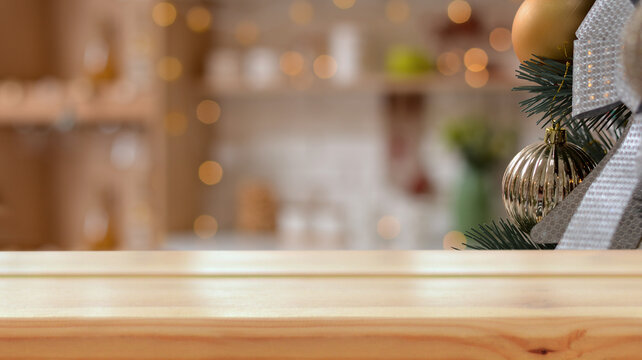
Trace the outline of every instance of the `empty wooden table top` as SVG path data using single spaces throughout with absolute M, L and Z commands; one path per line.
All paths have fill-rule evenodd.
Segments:
M 222 252 L 0 253 L 0 359 L 484 359 L 642 359 L 642 252 L 628 251 L 592 252 L 505 252 L 444 251 L 438 252 Z

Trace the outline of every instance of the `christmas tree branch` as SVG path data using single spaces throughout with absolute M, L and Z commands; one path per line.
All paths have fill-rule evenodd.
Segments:
M 598 130 L 590 131 L 586 125 L 580 122 L 571 122 L 566 126 L 568 139 L 570 142 L 579 146 L 590 155 L 595 162 L 601 161 L 604 156 L 613 148 L 623 129 L 621 128 L 614 130 Z
M 517 78 L 531 82 L 533 85 L 522 86 L 514 88 L 515 91 L 524 91 L 532 95 L 529 98 L 520 102 L 520 106 L 528 116 L 539 115 L 540 119 L 536 122 L 546 128 L 553 121 L 560 121 L 562 125 L 568 127 L 574 124 L 578 131 L 602 131 L 613 128 L 618 129 L 624 127 L 631 115 L 630 111 L 622 104 L 613 109 L 604 112 L 595 116 L 583 118 L 572 118 L 572 93 L 573 77 L 572 66 L 568 67 L 566 63 L 540 57 L 536 57 L 522 63 L 517 71 Z
M 549 126 L 554 122 L 559 123 L 566 128 L 569 141 L 581 147 L 598 163 L 613 147 L 631 116 L 631 112 L 622 104 L 594 116 L 581 118 L 572 117 L 572 101 L 573 73 L 571 64 L 539 57 L 521 63 L 517 74 L 517 78 L 528 81 L 531 85 L 517 87 L 512 90 L 527 92 L 531 96 L 519 103 L 522 109 L 529 117 L 536 115 L 540 117 L 537 123 L 543 127 Z M 555 245 L 546 245 L 534 243 L 530 238 L 529 234 L 523 232 L 509 221 L 502 219 L 498 222 L 479 226 L 466 232 L 467 242 L 466 247 L 470 249 L 483 250 L 540 250 L 553 249 Z
M 527 234 L 522 231 L 509 221 L 500 218 L 499 224 L 494 221 L 490 224 L 481 225 L 466 232 L 467 241 L 466 246 L 468 249 L 481 250 L 542 250 L 553 249 L 555 245 L 546 245 L 534 243 Z
M 567 68 L 566 64 L 558 61 L 537 57 L 537 58 L 523 62 L 517 71 L 517 78 L 531 82 L 533 85 L 516 87 L 513 91 L 524 91 L 530 93 L 531 97 L 520 102 L 521 109 L 529 116 L 538 115 L 542 117 L 538 120 L 538 124 L 548 125 L 552 120 L 561 120 L 570 118 L 572 110 L 572 67 Z

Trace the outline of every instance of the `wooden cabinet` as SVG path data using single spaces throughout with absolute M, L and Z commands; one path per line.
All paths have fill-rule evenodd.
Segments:
M 148 249 L 157 248 L 164 232 L 165 174 L 163 87 L 154 75 L 154 63 L 164 49 L 164 35 L 150 18 L 153 1 L 120 2 L 115 6 L 113 2 L 98 0 L 26 0 L 0 3 L 0 163 L 0 249 Z M 92 72 L 90 63 L 97 55 L 106 57 L 111 66 L 111 77 Z

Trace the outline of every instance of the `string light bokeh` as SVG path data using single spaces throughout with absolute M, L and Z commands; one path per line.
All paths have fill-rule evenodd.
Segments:
M 448 52 L 441 54 L 437 60 L 437 65 L 438 71 L 444 75 L 449 76 L 454 75 L 460 71 L 462 63 L 460 57 L 454 52 Z
M 209 160 L 204 162 L 199 166 L 198 173 L 199 179 L 206 185 L 212 186 L 218 184 L 221 180 L 223 176 L 223 170 L 221 166 L 218 162 Z
M 153 7 L 152 14 L 152 18 L 155 24 L 162 27 L 167 27 L 171 25 L 175 22 L 177 16 L 177 12 L 176 8 L 172 3 L 168 2 L 159 2 Z
M 197 119 L 204 124 L 212 124 L 218 121 L 221 115 L 221 108 L 219 104 L 213 100 L 207 99 L 202 101 L 197 105 L 196 112 Z
M 386 215 L 379 219 L 377 223 L 377 233 L 382 239 L 387 240 L 393 240 L 399 236 L 401 232 L 401 225 L 399 220 L 395 217 L 390 215 Z
M 172 56 L 164 56 L 158 60 L 156 66 L 156 70 L 157 74 L 162 80 L 170 82 L 176 80 L 180 78 L 182 74 L 183 68 L 181 61 L 177 58 Z
M 193 227 L 194 232 L 199 238 L 204 239 L 209 239 L 213 238 L 216 234 L 218 230 L 218 224 L 217 220 L 213 217 L 209 215 L 200 215 L 194 220 Z
M 344 10 L 352 8 L 355 5 L 356 1 L 357 0 L 332 0 L 335 6 L 340 9 Z
M 189 9 L 186 16 L 186 22 L 188 27 L 193 31 L 197 33 L 201 33 L 207 31 L 210 27 L 212 19 L 211 13 L 206 7 L 202 6 L 196 6 Z
M 469 71 L 476 72 L 480 72 L 486 69 L 488 62 L 488 57 L 487 53 L 483 50 L 479 48 L 472 48 L 465 52 L 464 59 L 464 63 L 466 67 Z
M 454 23 L 458 24 L 462 24 L 466 22 L 470 19 L 472 13 L 472 9 L 469 3 L 463 0 L 454 0 L 449 4 L 448 9 L 448 16 L 450 20 Z
M 501 28 L 496 28 L 492 30 L 489 36 L 489 43 L 493 49 L 499 52 L 504 52 L 510 50 L 512 46 L 511 32 L 509 29 L 500 27 Z
M 467 84 L 471 87 L 476 89 L 484 87 L 488 83 L 490 75 L 488 70 L 484 69 L 480 71 L 476 71 L 466 70 L 465 75 L 465 80 Z
M 290 76 L 295 76 L 300 74 L 303 70 L 305 63 L 303 56 L 299 52 L 293 51 L 287 51 L 281 55 L 280 60 L 280 68 L 283 73 Z
M 321 79 L 327 79 L 332 78 L 336 74 L 338 67 L 337 63 L 333 57 L 329 55 L 319 55 L 314 61 L 313 66 L 314 72 L 317 77 Z
M 69 53 L 79 54 L 77 70 L 69 54 L 53 56 L 50 64 L 41 65 L 45 75 L 3 77 L 0 81 L 0 112 L 8 117 L 36 119 L 32 128 L 20 125 L 11 130 L 26 138 L 42 136 L 42 114 L 53 113 L 56 132 L 75 137 L 80 124 L 110 138 L 106 152 L 110 170 L 145 173 L 146 179 L 122 180 L 145 188 L 132 203 L 147 205 L 148 215 L 135 217 L 138 224 L 168 221 L 171 231 L 178 229 L 203 239 L 226 236 L 238 230 L 236 208 L 243 197 L 249 224 L 261 218 L 259 229 L 278 229 L 283 223 L 302 228 L 303 238 L 337 238 L 337 244 L 354 234 L 364 234 L 394 246 L 410 246 L 403 242 L 419 233 L 408 199 L 431 202 L 418 193 L 450 191 L 435 177 L 446 176 L 432 170 L 441 159 L 431 158 L 442 140 L 436 126 L 460 110 L 498 108 L 485 102 L 501 90 L 515 86 L 508 81 L 517 65 L 511 50 L 511 18 L 490 10 L 477 1 L 445 0 L 428 3 L 406 0 L 367 1 L 363 0 L 289 0 L 269 4 L 259 0 L 237 1 L 154 0 L 146 4 L 130 3 L 132 11 L 105 3 L 92 15 L 83 15 L 92 27 L 85 29 L 82 42 L 69 35 Z M 235 187 L 246 180 L 257 183 L 252 197 Z M 167 216 L 160 216 L 155 200 L 167 197 Z M 430 117 L 425 129 L 407 124 Z M 406 172 L 406 179 L 397 182 L 395 175 Z M 51 110 L 30 112 L 33 105 Z M 403 118 L 409 128 L 402 129 L 397 120 Z M 351 222 L 359 223 L 365 230 L 351 228 Z M 125 19 L 109 20 L 116 12 Z M 435 100 L 439 107 L 423 106 Z M 418 152 L 417 160 L 405 157 Z M 454 232 L 445 238 L 459 239 Z M 292 212 L 301 218 L 286 218 Z M 28 140 L 41 146 L 44 141 Z

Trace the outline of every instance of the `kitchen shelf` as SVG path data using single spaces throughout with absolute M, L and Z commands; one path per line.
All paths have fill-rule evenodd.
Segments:
M 0 126 L 51 126 L 71 118 L 75 125 L 137 124 L 147 124 L 153 116 L 153 99 L 145 95 L 128 102 L 117 102 L 99 98 L 82 103 L 72 104 L 61 101 L 42 101 L 27 99 L 17 104 L 0 106 Z
M 308 96 L 346 95 L 372 94 L 376 95 L 414 93 L 432 94 L 437 93 L 480 93 L 491 94 L 510 92 L 513 87 L 520 85 L 516 80 L 492 80 L 482 88 L 473 88 L 467 85 L 461 77 L 445 77 L 437 75 L 430 75 L 407 78 L 397 78 L 384 75 L 376 75 L 367 77 L 351 83 L 343 84 L 330 80 L 316 80 L 308 87 L 304 89 L 299 89 L 283 83 L 265 88 L 254 88 L 240 83 L 223 87 L 219 86 L 213 86 L 204 82 L 204 92 L 208 95 L 218 98 L 263 97 Z

